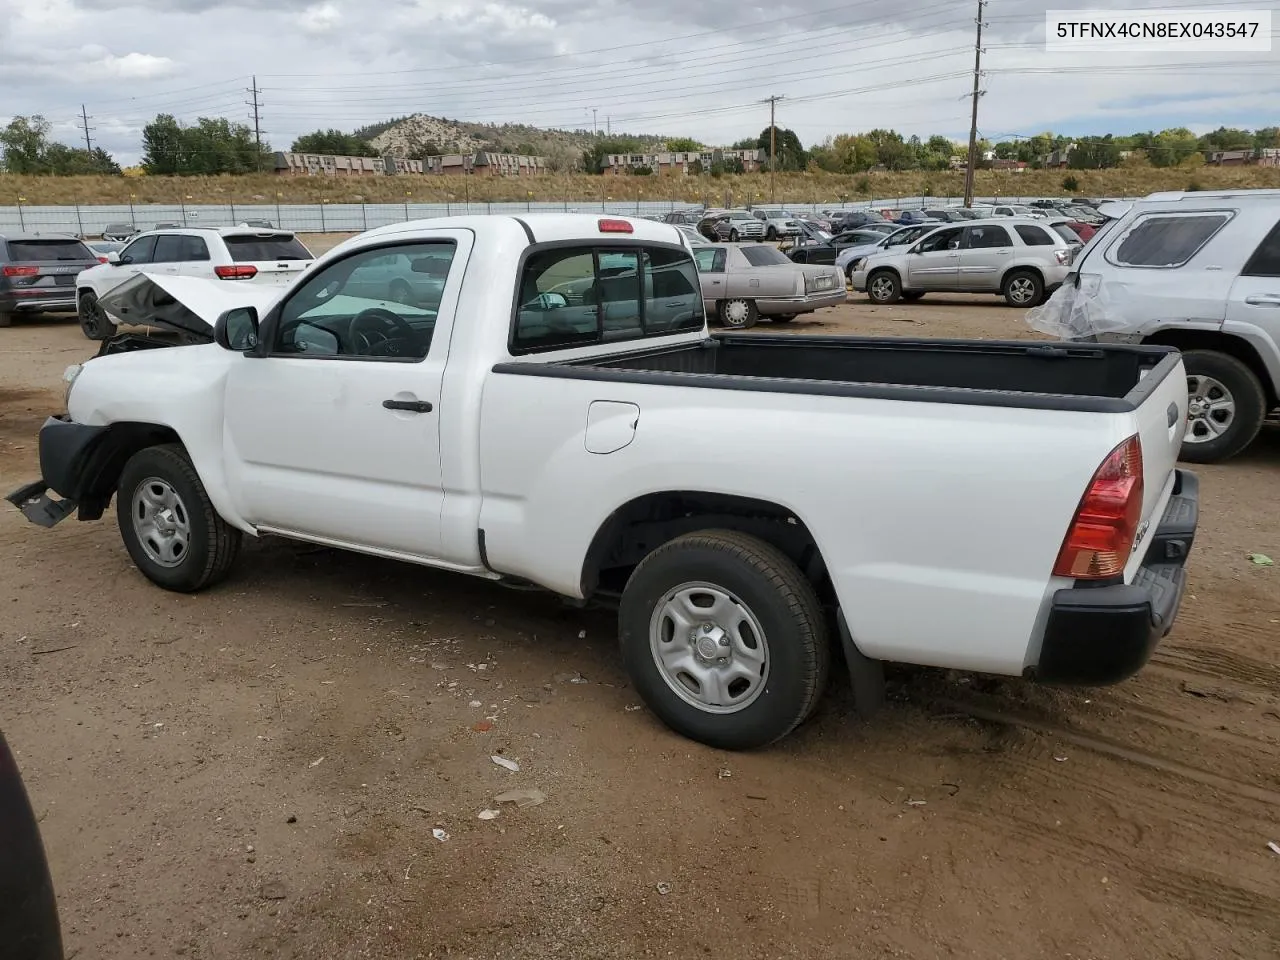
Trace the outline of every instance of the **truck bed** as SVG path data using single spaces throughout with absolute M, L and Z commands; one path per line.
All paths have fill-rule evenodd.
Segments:
M 663 383 L 714 388 L 1108 413 L 1133 412 L 1177 362 L 1176 350 L 1170 347 L 1036 342 L 780 335 L 725 335 L 678 347 L 551 363 L 503 363 L 494 368 L 497 372 L 622 382 Z

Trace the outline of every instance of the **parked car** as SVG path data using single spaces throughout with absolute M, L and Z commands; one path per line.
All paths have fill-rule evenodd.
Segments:
M 811 213 L 803 213 L 794 215 L 794 218 L 802 223 L 807 223 L 816 228 L 830 234 L 832 229 L 832 218 L 823 214 Z
M 154 225 L 153 230 L 184 229 L 184 224 L 176 222 L 161 222 Z M 135 231 L 136 236 L 137 231 Z
M 922 211 L 925 217 L 940 222 L 963 222 L 970 218 L 963 215 L 960 211 L 953 208 L 930 208 Z
M 809 243 L 826 243 L 832 238 L 832 234 L 820 227 L 814 222 L 800 220 L 796 222 L 799 227 L 799 233 L 791 239 L 793 246 Z
M 689 246 L 697 246 L 706 245 L 712 242 L 701 235 L 696 228 L 686 225 L 675 225 L 678 231 L 688 242 Z
M 1106 327 L 1098 336 L 1101 341 L 1170 345 L 1182 350 L 1189 388 L 1189 420 L 1180 458 L 1192 462 L 1222 462 L 1240 453 L 1254 441 L 1266 417 L 1280 412 L 1280 190 L 1239 190 L 1155 193 L 1140 201 L 1105 204 L 1099 210 L 1110 218 L 1079 254 L 1064 294 L 1085 305 L 1091 301 L 1106 314 Z
M 1006 204 L 1002 205 L 993 205 L 990 216 L 997 217 L 1019 217 L 1042 218 L 1046 216 L 1045 211 L 1027 206 L 1014 204 Z
M 765 236 L 767 240 L 772 241 L 785 237 L 792 237 L 798 235 L 801 231 L 799 222 L 782 208 L 756 208 L 751 211 L 754 216 L 765 224 Z
M 39 826 L 14 756 L 2 733 L 0 733 L 0 940 L 6 960 L 63 960 L 64 956 L 57 902 Z
M 662 222 L 674 225 L 685 225 L 695 227 L 704 217 L 702 210 L 677 210 L 668 213 L 661 218 Z
M 787 251 L 787 256 L 796 263 L 834 265 L 839 252 L 850 246 L 863 246 L 879 242 L 885 236 L 877 231 L 855 229 L 840 234 L 821 243 L 808 243 L 796 246 Z
M 107 254 L 110 262 L 85 270 L 74 281 L 75 296 L 72 304 L 78 311 L 82 332 L 91 340 L 102 340 L 111 335 L 118 324 L 130 322 L 129 318 L 114 316 L 100 308 L 100 300 L 105 293 L 140 271 L 276 286 L 288 283 L 309 266 L 314 257 L 292 232 L 237 227 L 233 228 L 192 228 L 152 231 L 137 236 L 117 254 Z
M 1051 216 L 1045 219 L 1045 224 L 1056 231 L 1061 236 L 1069 242 L 1076 243 L 1081 246 L 1091 238 L 1096 231 L 1095 227 L 1088 223 L 1059 216 Z
M 832 217 L 832 227 L 834 232 L 840 232 L 861 227 L 870 224 L 884 223 L 887 219 L 877 211 L 854 210 L 852 211 L 837 211 Z
M 880 220 L 880 221 L 865 223 L 855 228 L 850 229 L 868 230 L 880 233 L 883 237 L 902 229 L 902 225 L 886 220 Z
M 750 212 L 743 210 L 725 211 L 705 219 L 698 224 L 699 231 L 710 240 L 736 242 L 743 239 L 764 240 L 766 235 L 766 227 L 764 222 L 754 217 Z
M 1173 348 L 1119 345 L 1061 352 L 1043 343 L 735 334 L 709 337 L 694 259 L 671 226 L 628 218 L 535 213 L 431 219 L 376 228 L 342 243 L 262 309 L 263 287 L 142 273 L 103 299 L 108 310 L 147 285 L 166 292 L 189 314 L 212 323 L 214 343 L 104 354 L 67 371 L 66 416 L 48 419 L 39 432 L 40 478 L 7 497 L 35 524 L 99 520 L 113 500 L 122 540 L 138 571 L 164 590 L 198 592 L 230 573 L 243 537 L 272 534 L 544 590 L 581 602 L 618 595 L 621 656 L 635 692 L 673 730 L 720 749 L 754 748 L 785 737 L 816 710 L 837 637 L 860 711 L 884 699 L 884 660 L 1090 685 L 1118 680 L 1138 670 L 1176 619 L 1198 516 L 1197 478 L 1174 467 L 1187 397 L 1181 358 Z M 346 296 L 343 289 L 361 261 L 397 249 L 411 256 L 446 249 L 452 262 L 437 311 Z M 718 247 L 725 257 L 777 254 L 776 247 Z M 61 557 L 46 575 L 77 576 L 75 557 Z M 826 271 L 783 263 L 771 268 L 798 278 Z M 92 569 L 102 558 L 86 546 L 78 565 Z M 555 289 L 582 280 L 578 303 Z M 600 252 L 632 265 L 602 267 Z M 245 299 L 227 310 L 228 290 Z
M 895 222 L 900 225 L 913 225 L 932 222 L 937 223 L 937 219 L 930 217 L 924 210 L 904 210 L 895 218 Z
M 0 328 L 10 326 L 15 315 L 22 314 L 32 315 L 74 311 L 76 307 L 76 276 L 89 267 L 99 265 L 100 259 L 82 240 L 67 234 L 14 233 L 0 234 Z
M 847 247 L 841 250 L 836 257 L 835 264 L 850 283 L 854 272 L 867 257 L 881 252 L 913 243 L 921 237 L 936 228 L 936 224 L 928 223 L 907 227 L 896 227 L 893 233 L 885 235 L 875 242 Z
M 776 248 L 764 245 L 743 247 L 714 243 L 694 249 L 704 303 L 709 315 L 716 317 L 722 326 L 733 329 L 750 328 L 762 317 L 778 322 L 789 322 L 798 315 L 844 302 L 847 295 L 843 279 L 833 268 L 796 264 Z
M 102 240 L 123 242 L 128 240 L 135 235 L 140 232 L 134 224 L 124 223 L 113 223 L 105 226 L 100 235 Z
M 93 253 L 98 258 L 99 262 L 109 262 L 109 254 L 118 254 L 126 244 L 120 241 L 99 241 L 86 241 L 85 244 Z
M 262 219 L 249 219 L 239 223 L 238 226 L 252 228 L 270 230 L 274 230 L 275 226 L 270 220 Z
M 1033 307 L 1065 280 L 1077 248 L 1038 221 L 1028 218 L 994 218 L 933 229 L 914 244 L 869 256 L 850 277 L 854 290 L 867 293 L 870 301 L 884 305 L 901 299 L 917 300 L 929 292 L 993 293 L 1003 297 L 1010 306 Z

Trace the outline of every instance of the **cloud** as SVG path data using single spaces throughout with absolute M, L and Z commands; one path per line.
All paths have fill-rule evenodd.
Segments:
M 758 133 L 769 122 L 764 97 L 779 93 L 778 123 L 793 128 L 807 145 L 841 132 L 892 126 L 905 134 L 967 136 L 975 15 L 968 0 L 699 0 L 376 0 L 75 0 L 0 0 L 0 79 L 6 110 L 70 123 L 84 102 L 104 145 L 129 162 L 137 157 L 141 127 L 161 111 L 190 123 L 200 116 L 224 116 L 243 123 L 253 75 L 264 92 L 263 129 L 277 147 L 319 127 L 351 128 L 415 111 L 455 119 L 591 129 L 593 114 L 601 129 L 694 136 L 708 143 L 726 143 Z M 1276 54 L 1047 54 L 1044 49 L 1044 10 L 1098 7 L 1096 0 L 1002 0 L 987 6 L 979 126 L 985 136 L 1005 136 L 1054 129 L 1072 135 L 1139 130 L 1175 114 L 1187 127 L 1271 124 L 1280 62 Z M 1192 8 L 1192 0 L 1131 0 L 1131 5 Z M 1239 0 L 1239 9 L 1267 9 L 1264 0 Z

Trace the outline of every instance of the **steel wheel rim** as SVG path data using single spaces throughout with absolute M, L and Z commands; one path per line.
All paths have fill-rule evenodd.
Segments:
M 1034 294 L 1035 285 L 1033 281 L 1028 278 L 1020 277 L 1011 281 L 1009 287 L 1009 297 L 1016 303 L 1025 303 L 1029 301 Z
M 727 303 L 724 311 L 726 324 L 732 326 L 740 326 L 746 323 L 749 315 L 749 311 L 746 302 L 741 300 L 734 300 Z
M 131 511 L 133 531 L 147 558 L 161 567 L 172 568 L 182 564 L 189 552 L 191 528 L 190 516 L 180 496 L 169 482 L 157 477 L 149 477 L 138 484 L 133 494 Z
M 874 298 L 878 300 L 885 300 L 892 295 L 893 289 L 893 281 L 886 277 L 881 276 L 874 279 L 871 285 L 871 291 Z
M 1235 404 L 1233 395 L 1219 380 L 1205 375 L 1187 374 L 1188 398 L 1187 428 L 1184 437 L 1184 443 L 1205 443 L 1216 439 L 1224 434 L 1235 421 Z
M 700 711 L 717 715 L 735 714 L 749 707 L 765 690 L 771 665 L 766 635 L 755 613 L 741 600 L 716 584 L 698 581 L 683 583 L 665 592 L 655 608 L 650 625 L 650 648 L 654 663 L 665 683 L 682 701 Z

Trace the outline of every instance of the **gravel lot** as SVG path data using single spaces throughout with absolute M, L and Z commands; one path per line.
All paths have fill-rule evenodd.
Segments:
M 641 708 L 620 669 L 610 614 L 410 566 L 279 541 L 249 544 L 229 582 L 201 596 L 174 596 L 148 585 L 129 563 L 112 520 L 37 530 L 10 508 L 0 511 L 0 725 L 18 754 L 49 850 L 69 955 L 98 958 L 514 958 L 755 957 L 1268 958 L 1280 952 L 1280 859 L 1265 844 L 1280 840 L 1280 568 L 1250 564 L 1248 553 L 1280 554 L 1280 436 L 1270 432 L 1237 462 L 1203 469 L 1203 512 L 1187 600 L 1176 628 L 1138 678 L 1108 689 L 1059 689 L 922 669 L 892 670 L 890 706 L 872 723 L 858 722 L 839 674 L 817 717 L 776 749 L 746 755 L 716 752 L 672 735 Z M 7 491 L 38 475 L 36 433 L 45 415 L 61 409 L 61 369 L 93 352 L 74 324 L 40 320 L 0 332 L 0 487 Z M 989 298 L 930 297 L 919 303 L 874 309 L 861 299 L 790 326 L 797 332 L 990 337 L 1031 336 L 1018 313 Z M 543 790 L 547 802 L 478 820 L 497 794 L 518 786 Z M 493 754 L 519 761 L 518 774 L 492 763 Z

